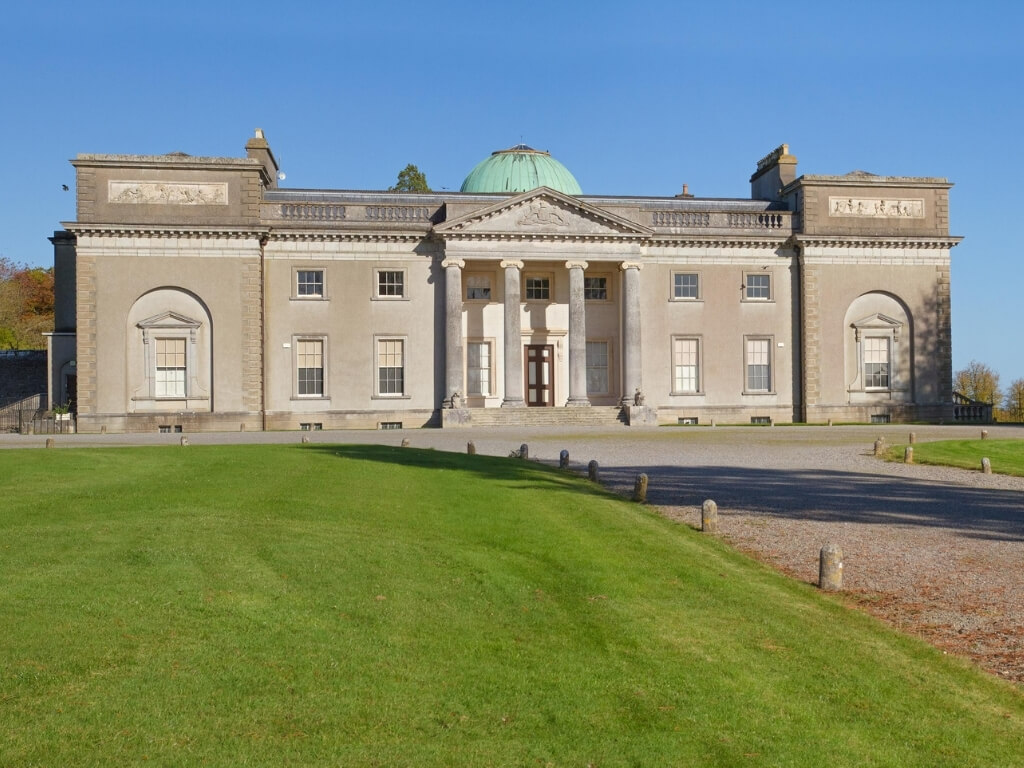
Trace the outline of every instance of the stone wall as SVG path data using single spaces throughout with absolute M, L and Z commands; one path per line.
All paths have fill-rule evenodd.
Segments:
M 32 351 L 0 351 L 0 405 L 16 399 L 20 399 L 47 392 L 47 357 L 45 351 L 30 350 Z

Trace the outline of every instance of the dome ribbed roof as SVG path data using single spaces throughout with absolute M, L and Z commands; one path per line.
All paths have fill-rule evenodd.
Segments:
M 533 149 L 524 144 L 519 144 L 508 149 L 497 151 L 477 165 L 468 175 L 460 188 L 460 192 L 479 193 L 519 193 L 545 186 L 569 195 L 579 195 L 583 192 L 573 175 L 547 152 Z

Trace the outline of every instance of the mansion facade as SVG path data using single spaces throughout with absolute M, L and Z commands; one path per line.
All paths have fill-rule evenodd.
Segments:
M 950 251 L 961 239 L 949 235 L 947 180 L 880 176 L 857 171 L 843 176 L 800 176 L 785 144 L 756 163 L 749 199 L 638 197 L 584 195 L 570 172 L 550 155 L 521 145 L 495 153 L 472 170 L 459 192 L 384 192 L 280 189 L 278 163 L 260 130 L 239 158 L 82 154 L 72 161 L 77 173 L 77 218 L 55 234 L 56 329 L 49 339 L 49 403 L 72 403 L 80 432 L 375 428 L 545 423 L 581 424 L 620 420 L 630 424 L 921 421 L 951 420 Z

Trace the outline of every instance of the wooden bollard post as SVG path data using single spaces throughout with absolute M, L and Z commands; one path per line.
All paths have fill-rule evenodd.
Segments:
M 54 448 L 55 446 L 55 442 L 53 438 L 47 438 L 45 442 L 45 447 L 48 448 Z
M 981 433 L 981 439 L 984 440 L 988 438 L 988 430 L 982 430 Z
M 476 455 L 476 449 L 474 441 L 468 441 L 467 446 L 467 455 Z
M 180 445 L 183 446 L 188 446 L 189 442 L 188 437 L 183 435 L 180 439 Z
M 820 550 L 819 573 L 819 588 L 831 591 L 841 590 L 843 586 L 843 553 L 841 548 L 833 544 L 828 544 Z
M 529 458 L 529 451 L 528 444 L 524 443 L 520 447 L 519 454 L 519 458 L 525 460 Z
M 991 463 L 989 458 L 986 457 L 981 459 L 981 469 L 983 473 L 988 475 L 992 474 Z
M 599 482 L 599 463 L 595 460 L 591 460 L 588 465 L 588 476 L 590 481 L 595 482 Z
M 701 531 L 709 533 L 718 533 L 718 514 L 717 505 L 715 501 L 708 499 L 703 502 L 701 520 Z
M 634 486 L 633 499 L 635 502 L 644 503 L 646 499 L 648 483 L 648 477 L 645 473 L 641 473 L 636 476 Z
M 408 438 L 404 438 L 401 442 L 401 447 L 409 447 L 410 443 L 410 442 Z
M 904 459 L 904 464 L 914 464 L 913 457 L 914 450 L 912 446 L 908 446 L 905 448 Z
M 874 442 L 874 456 L 880 456 L 884 454 L 885 444 L 883 440 L 880 438 Z
M 568 468 L 569 464 L 569 451 L 566 449 L 561 449 L 559 456 L 559 468 L 564 470 Z
M 302 444 L 306 444 L 310 443 L 310 439 L 308 435 L 302 435 L 301 438 L 301 442 Z

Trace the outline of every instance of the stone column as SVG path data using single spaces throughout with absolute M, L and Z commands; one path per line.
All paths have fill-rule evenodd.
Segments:
M 455 392 L 462 394 L 464 376 L 463 367 L 462 300 L 462 268 L 466 265 L 463 260 L 448 258 L 441 262 L 445 272 L 446 315 L 445 320 L 445 369 L 446 373 L 444 397 L 447 401 Z M 458 407 L 458 402 L 452 404 Z
M 523 356 L 521 335 L 520 298 L 521 294 L 520 283 L 520 272 L 523 267 L 523 261 L 504 260 L 499 263 L 504 270 L 504 397 L 501 407 L 526 407 L 523 395 L 524 382 L 523 375 Z
M 585 261 L 568 261 L 565 266 L 569 269 L 569 319 L 568 330 L 569 394 L 566 406 L 570 407 L 591 405 L 587 396 L 586 373 L 586 320 L 584 286 L 584 271 L 588 265 Z
M 639 262 L 622 262 L 621 267 L 624 273 L 623 290 L 623 342 L 622 347 L 623 369 L 623 382 L 622 405 L 633 405 L 636 390 L 642 390 L 641 371 L 641 326 L 639 272 L 642 266 Z

